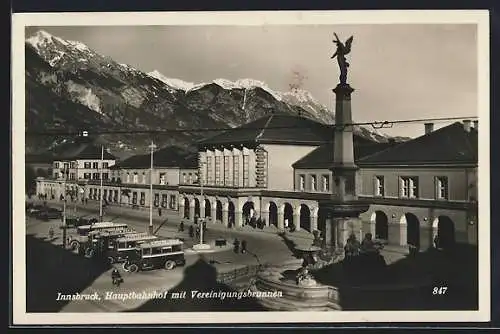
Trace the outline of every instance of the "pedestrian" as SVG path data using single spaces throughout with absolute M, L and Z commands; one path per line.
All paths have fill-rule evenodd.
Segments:
M 233 243 L 234 249 L 233 248 L 235 254 L 239 253 L 239 250 L 240 242 L 236 237 Z
M 179 227 L 179 231 L 182 232 L 184 231 L 184 223 L 185 222 L 181 221 Z
M 439 250 L 440 247 L 439 236 L 440 235 L 436 234 L 434 239 L 433 240 L 435 249 L 438 250 Z
M 193 238 L 194 236 L 194 229 L 192 225 L 190 225 L 189 228 L 189 234 L 190 238 Z
M 52 240 L 53 240 L 54 236 L 54 232 L 53 227 L 50 227 L 49 231 L 48 235 L 49 233 L 49 239 Z
M 162 214 L 162 209 L 160 208 L 158 208 L 158 214 L 161 218 Z
M 242 240 L 241 245 L 241 253 L 244 253 L 242 254 L 246 253 L 247 249 L 247 242 L 246 240 Z
M 196 229 L 196 238 L 199 239 L 200 237 L 200 229 L 199 225 Z
M 118 270 L 118 269 L 114 268 L 111 275 L 112 277 L 112 282 L 113 286 L 115 286 L 119 287 L 122 282 L 123 284 L 123 279 L 121 275 Z

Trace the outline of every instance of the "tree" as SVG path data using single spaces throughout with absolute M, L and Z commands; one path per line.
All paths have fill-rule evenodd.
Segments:
M 27 194 L 31 194 L 36 192 L 36 173 L 33 167 L 31 166 L 26 166 L 25 171 L 25 190 Z

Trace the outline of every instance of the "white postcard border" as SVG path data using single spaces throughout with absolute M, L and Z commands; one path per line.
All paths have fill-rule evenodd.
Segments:
M 290 323 L 313 322 L 324 323 L 377 322 L 473 322 L 490 320 L 490 239 L 489 112 L 489 12 L 484 10 L 457 11 L 278 11 L 256 12 L 167 12 L 101 13 L 25 13 L 12 15 L 12 140 L 13 222 L 12 226 L 13 272 L 12 302 L 13 312 L 14 325 L 33 324 L 136 324 L 255 323 Z M 353 311 L 331 312 L 198 312 L 134 313 L 92 313 L 90 317 L 88 313 L 26 313 L 25 223 L 24 195 L 25 183 L 24 173 L 25 159 L 25 91 L 24 46 L 26 26 L 81 26 L 85 25 L 106 26 L 155 25 L 298 25 L 313 24 L 317 25 L 376 24 L 448 24 L 455 23 L 478 24 L 478 109 L 480 121 L 478 182 L 479 198 L 478 254 L 479 258 L 479 311 Z

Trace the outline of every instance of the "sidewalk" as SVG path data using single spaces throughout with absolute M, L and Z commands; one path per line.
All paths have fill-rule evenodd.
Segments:
M 206 226 L 212 230 L 223 231 L 244 235 L 250 234 L 264 237 L 279 238 L 278 234 L 280 231 L 274 226 L 267 226 L 263 229 L 254 228 L 247 226 L 232 228 L 228 228 L 224 225 L 219 223 L 208 223 Z M 124 206 L 109 205 L 103 209 L 103 215 L 108 216 L 121 216 L 129 218 L 136 218 L 149 221 L 149 209 L 145 210 L 141 209 L 134 209 Z M 157 210 L 153 210 L 153 223 L 156 226 L 168 218 L 168 222 L 164 226 L 168 225 L 177 227 L 182 220 L 176 212 L 164 210 L 160 217 Z M 313 234 L 303 230 L 291 233 L 287 232 L 287 236 L 300 242 L 302 241 L 308 243 L 313 241 Z M 77 214 L 85 211 L 99 214 L 99 203 L 94 201 L 90 201 L 86 204 L 76 203 L 77 210 Z M 72 215 L 74 211 L 75 203 L 71 203 L 66 205 L 67 215 Z M 63 204 L 57 200 L 47 200 L 47 204 L 62 208 Z M 30 201 L 32 202 L 41 203 L 38 199 Z

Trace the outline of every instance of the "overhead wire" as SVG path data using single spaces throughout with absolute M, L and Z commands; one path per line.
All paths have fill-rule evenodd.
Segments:
M 300 124 L 302 125 L 266 126 L 261 126 L 257 127 L 245 126 L 230 128 L 226 127 L 222 128 L 180 128 L 156 130 L 133 130 L 129 129 L 119 130 L 113 130 L 93 131 L 86 129 L 82 129 L 78 131 L 45 130 L 41 131 L 27 130 L 25 133 L 26 136 L 81 136 L 85 132 L 89 135 L 101 135 L 122 134 L 133 135 L 144 134 L 155 135 L 179 133 L 210 132 L 229 132 L 268 129 L 278 129 L 309 128 L 316 127 L 318 124 Z M 430 118 L 409 119 L 361 122 L 344 123 L 339 125 L 333 124 L 322 124 L 326 127 L 337 128 L 343 128 L 351 126 L 371 126 L 374 130 L 391 128 L 396 124 L 420 123 L 425 122 L 441 122 L 462 120 L 469 119 L 467 120 L 477 119 L 477 116 L 450 117 Z

